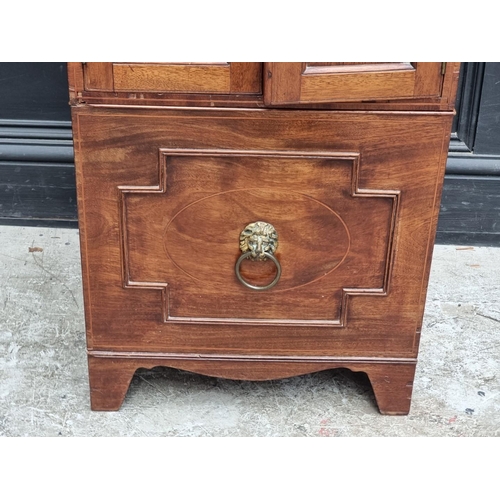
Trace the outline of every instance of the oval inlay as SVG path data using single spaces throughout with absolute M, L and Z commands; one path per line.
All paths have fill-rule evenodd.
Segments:
M 269 292 L 298 287 L 319 279 L 328 274 L 341 264 L 349 251 L 350 241 L 349 231 L 339 214 L 323 203 L 306 195 L 291 191 L 274 191 L 263 189 L 250 189 L 228 191 L 205 197 L 185 207 L 170 220 L 164 234 L 164 247 L 169 257 L 177 267 L 194 279 L 235 290 L 242 287 L 235 277 L 234 266 L 240 254 L 239 237 L 241 230 L 250 222 L 261 220 L 271 223 L 277 230 L 279 237 L 279 246 L 276 255 L 282 266 L 282 275 L 278 284 Z M 252 283 L 265 282 L 270 274 L 276 273 L 272 263 L 244 261 L 241 270 Z

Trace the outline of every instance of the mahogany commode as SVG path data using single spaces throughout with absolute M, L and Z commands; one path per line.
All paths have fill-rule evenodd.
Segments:
M 340 367 L 368 373 L 381 413 L 406 415 L 409 410 L 458 77 L 459 63 L 68 63 L 73 123 L 91 399 L 93 410 L 118 410 L 136 369 L 167 366 L 218 377 L 251 380 L 269 380 Z

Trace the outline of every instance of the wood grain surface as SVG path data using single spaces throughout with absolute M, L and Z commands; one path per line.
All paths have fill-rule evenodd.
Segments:
M 139 368 L 153 368 L 159 366 L 165 366 L 217 377 L 240 380 L 270 380 L 290 377 L 313 372 L 338 368 L 347 368 L 353 371 L 361 371 L 368 374 L 380 413 L 388 415 L 407 415 L 410 409 L 415 367 L 415 361 L 393 360 L 386 362 L 379 360 L 334 360 L 318 359 L 312 360 L 296 358 L 287 360 L 271 359 L 197 358 L 193 356 L 154 356 L 131 357 L 120 355 L 109 356 L 101 355 L 89 355 L 90 392 L 91 408 L 97 411 L 115 411 L 120 409 L 135 371 Z
M 69 65 L 92 409 L 118 410 L 135 370 L 140 367 L 169 366 L 213 376 L 251 380 L 267 380 L 338 367 L 367 372 L 382 414 L 407 414 L 409 408 L 453 113 L 452 108 L 459 66 L 449 62 L 443 75 L 441 63 L 357 63 L 351 66 L 334 63 L 207 63 L 204 68 L 197 63 L 90 63 Z M 258 221 L 271 222 L 280 237 L 276 257 L 283 271 L 277 286 L 261 293 L 239 283 L 233 269 L 240 254 L 239 235 L 247 224 Z M 270 282 L 277 270 L 271 261 L 243 261 L 240 271 L 248 282 L 260 285 Z M 383 101 L 371 103 L 361 102 L 366 96 Z M 270 109 L 276 105 L 292 109 Z
M 86 63 L 83 67 L 85 90 L 90 91 L 136 92 L 181 93 L 250 94 L 257 94 L 261 92 L 262 84 L 262 63 L 250 63 Z M 75 66 L 70 66 L 70 70 L 75 71 Z
M 437 99 L 445 97 L 444 74 L 442 74 L 442 63 L 360 63 L 353 65 L 340 65 L 333 63 L 322 63 L 318 65 L 309 65 L 309 63 L 266 63 L 266 85 L 264 97 L 267 105 L 309 103 L 328 103 L 332 102 L 413 99 Z
M 446 154 L 446 140 L 452 114 L 399 114 L 213 110 L 122 110 L 86 108 L 75 110 L 76 151 L 87 304 L 92 313 L 87 325 L 92 349 L 142 350 L 145 346 L 156 351 L 257 353 L 404 356 L 415 357 L 417 348 L 416 338 L 420 324 Z M 245 289 L 230 271 L 238 255 L 238 232 L 256 217 L 266 219 L 265 206 L 279 197 L 279 208 L 269 209 L 276 227 L 285 226 L 280 257 L 287 272 L 282 285 L 265 293 Z M 312 210 L 317 224 L 325 226 L 312 255 L 324 262 L 326 276 L 318 280 L 308 264 L 308 248 L 292 248 L 294 221 L 298 230 L 306 226 L 305 209 Z M 246 195 L 236 198 L 219 194 L 243 187 Z M 340 225 L 332 210 L 345 222 L 346 231 L 332 230 Z M 248 190 L 258 194 L 258 211 Z M 341 157 L 359 158 L 357 174 L 352 161 Z M 218 246 L 221 250 L 214 263 L 210 255 Z M 172 238 L 171 224 L 183 234 Z M 348 232 L 350 241 L 347 256 L 343 257 Z M 220 150 L 238 151 L 234 156 L 220 154 Z M 230 229 L 221 226 L 218 209 Z M 328 262 L 328 245 L 335 247 Z M 307 200 L 301 209 L 294 200 Z M 392 231 L 392 215 L 397 205 L 397 212 Z M 216 148 L 220 156 L 205 153 Z M 412 127 L 404 127 L 411 115 Z M 226 269 L 220 269 L 227 255 Z M 307 284 L 295 286 L 303 278 Z M 171 154 L 175 148 L 184 154 Z M 321 159 L 341 155 L 340 159 Z M 208 276 L 216 275 L 212 284 Z

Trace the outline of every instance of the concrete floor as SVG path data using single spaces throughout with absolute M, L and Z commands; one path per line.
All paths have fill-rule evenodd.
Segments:
M 90 412 L 89 404 L 78 234 L 78 230 L 0 226 L 0 436 L 395 436 L 500 436 L 500 248 L 437 246 L 435 250 L 411 412 L 407 417 L 382 416 L 378 413 L 370 385 L 365 375 L 344 370 L 323 372 L 279 381 L 254 383 L 216 379 L 168 369 L 137 372 L 120 412 Z

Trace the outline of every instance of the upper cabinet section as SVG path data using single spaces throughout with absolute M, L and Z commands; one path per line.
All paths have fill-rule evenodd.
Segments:
M 93 104 L 182 106 L 243 107 L 385 110 L 453 110 L 460 63 L 423 62 L 367 62 L 229 63 L 225 62 L 147 63 L 142 62 L 118 63 L 68 63 L 72 104 Z

